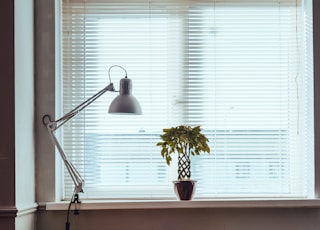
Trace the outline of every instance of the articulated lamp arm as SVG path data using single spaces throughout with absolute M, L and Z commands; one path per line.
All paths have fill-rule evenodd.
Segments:
M 75 185 L 75 193 L 83 192 L 83 189 L 84 181 L 80 174 L 70 161 L 68 159 L 64 151 L 56 137 L 55 132 L 58 129 L 84 109 L 101 96 L 106 92 L 109 91 L 115 91 L 112 83 L 110 83 L 110 84 L 88 99 L 82 103 L 60 118 L 55 121 L 52 121 L 49 115 L 45 115 L 43 118 L 43 122 L 46 126 L 48 130 L 52 143 L 56 146 L 61 157 L 73 181 Z
M 52 120 L 49 115 L 43 115 L 43 122 L 45 126 L 46 126 L 50 136 L 52 143 L 56 146 L 63 161 L 74 183 L 75 187 L 75 194 L 83 191 L 84 181 L 80 174 L 70 161 L 68 159 L 55 134 L 55 131 L 61 127 L 67 122 L 108 91 L 117 92 L 114 88 L 113 83 L 111 83 L 110 72 L 111 68 L 116 67 L 122 68 L 125 72 L 125 78 L 120 79 L 120 94 L 114 99 L 109 108 L 109 113 L 126 114 L 135 114 L 139 115 L 142 113 L 139 102 L 131 94 L 131 79 L 128 79 L 126 70 L 122 66 L 114 65 L 109 68 L 108 72 L 109 76 L 110 84 L 104 88 L 60 118 L 56 120 Z

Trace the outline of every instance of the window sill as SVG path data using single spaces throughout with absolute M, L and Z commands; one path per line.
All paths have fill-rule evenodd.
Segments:
M 115 200 L 101 201 L 96 200 L 92 201 L 86 200 L 77 205 L 80 210 L 94 210 L 127 209 L 157 209 L 180 208 L 320 208 L 320 199 L 275 199 L 269 200 L 265 199 L 253 200 L 229 200 L 222 200 L 204 200 L 182 201 L 161 200 L 157 201 L 153 200 L 123 200 L 125 201 Z M 69 202 L 65 201 L 59 202 L 50 202 L 45 204 L 45 210 L 67 210 L 68 208 Z

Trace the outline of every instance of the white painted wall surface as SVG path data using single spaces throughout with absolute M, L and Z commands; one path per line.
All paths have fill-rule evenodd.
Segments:
M 14 25 L 15 39 L 14 43 L 15 47 L 15 98 L 15 186 L 15 194 L 17 214 L 15 230 L 31 230 L 35 229 L 35 214 L 37 206 L 35 202 L 35 150 L 34 146 L 35 142 L 34 131 L 34 50 L 34 8 L 33 0 L 14 0 Z

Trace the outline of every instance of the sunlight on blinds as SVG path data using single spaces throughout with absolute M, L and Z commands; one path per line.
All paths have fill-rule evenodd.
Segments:
M 76 106 L 109 83 L 107 71 L 111 65 L 122 65 L 133 82 L 133 93 L 140 102 L 143 112 L 142 116 L 120 116 L 107 114 L 108 107 L 116 94 L 107 93 L 63 128 L 63 140 L 65 151 L 84 177 L 86 198 L 129 199 L 135 198 L 148 199 L 174 199 L 172 182 L 177 176 L 175 165 L 167 167 L 156 144 L 163 128 L 183 124 L 200 125 L 210 141 L 211 154 L 192 158 L 192 178 L 198 181 L 195 198 L 232 197 L 305 197 L 309 195 L 307 185 L 311 185 L 307 175 L 313 143 L 308 142 L 312 128 L 312 75 L 306 64 L 307 43 L 304 13 L 301 1 L 292 0 L 215 0 L 126 1 L 90 0 L 64 0 L 62 5 L 63 45 L 63 88 L 62 103 L 65 113 Z M 113 69 L 111 75 L 115 88 L 119 89 L 119 80 L 124 76 L 122 70 Z M 67 199 L 72 194 L 73 183 L 66 173 L 64 195 Z

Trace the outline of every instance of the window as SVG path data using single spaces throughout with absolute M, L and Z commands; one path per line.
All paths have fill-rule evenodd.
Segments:
M 65 151 L 86 181 L 84 198 L 130 199 L 169 199 L 174 197 L 171 180 L 176 179 L 175 162 L 168 168 L 156 145 L 163 128 L 181 124 L 200 125 L 210 141 L 211 153 L 192 159 L 192 178 L 198 180 L 196 198 L 229 197 L 312 197 L 313 121 L 313 97 L 310 44 L 307 36 L 310 24 L 304 13 L 303 1 L 299 0 L 210 0 L 166 0 L 162 1 L 124 0 L 117 1 L 99 0 L 62 0 L 62 43 L 63 87 L 62 98 L 63 111 L 67 112 L 108 84 L 108 68 L 114 64 L 124 66 L 133 82 L 133 92 L 140 102 L 143 110 L 143 116 L 116 116 L 107 114 L 107 107 L 115 96 L 112 92 L 105 95 L 64 126 L 62 138 Z M 73 184 L 65 170 L 64 195 L 67 199 L 73 192 Z M 124 72 L 120 69 L 112 69 L 111 76 L 116 88 Z

